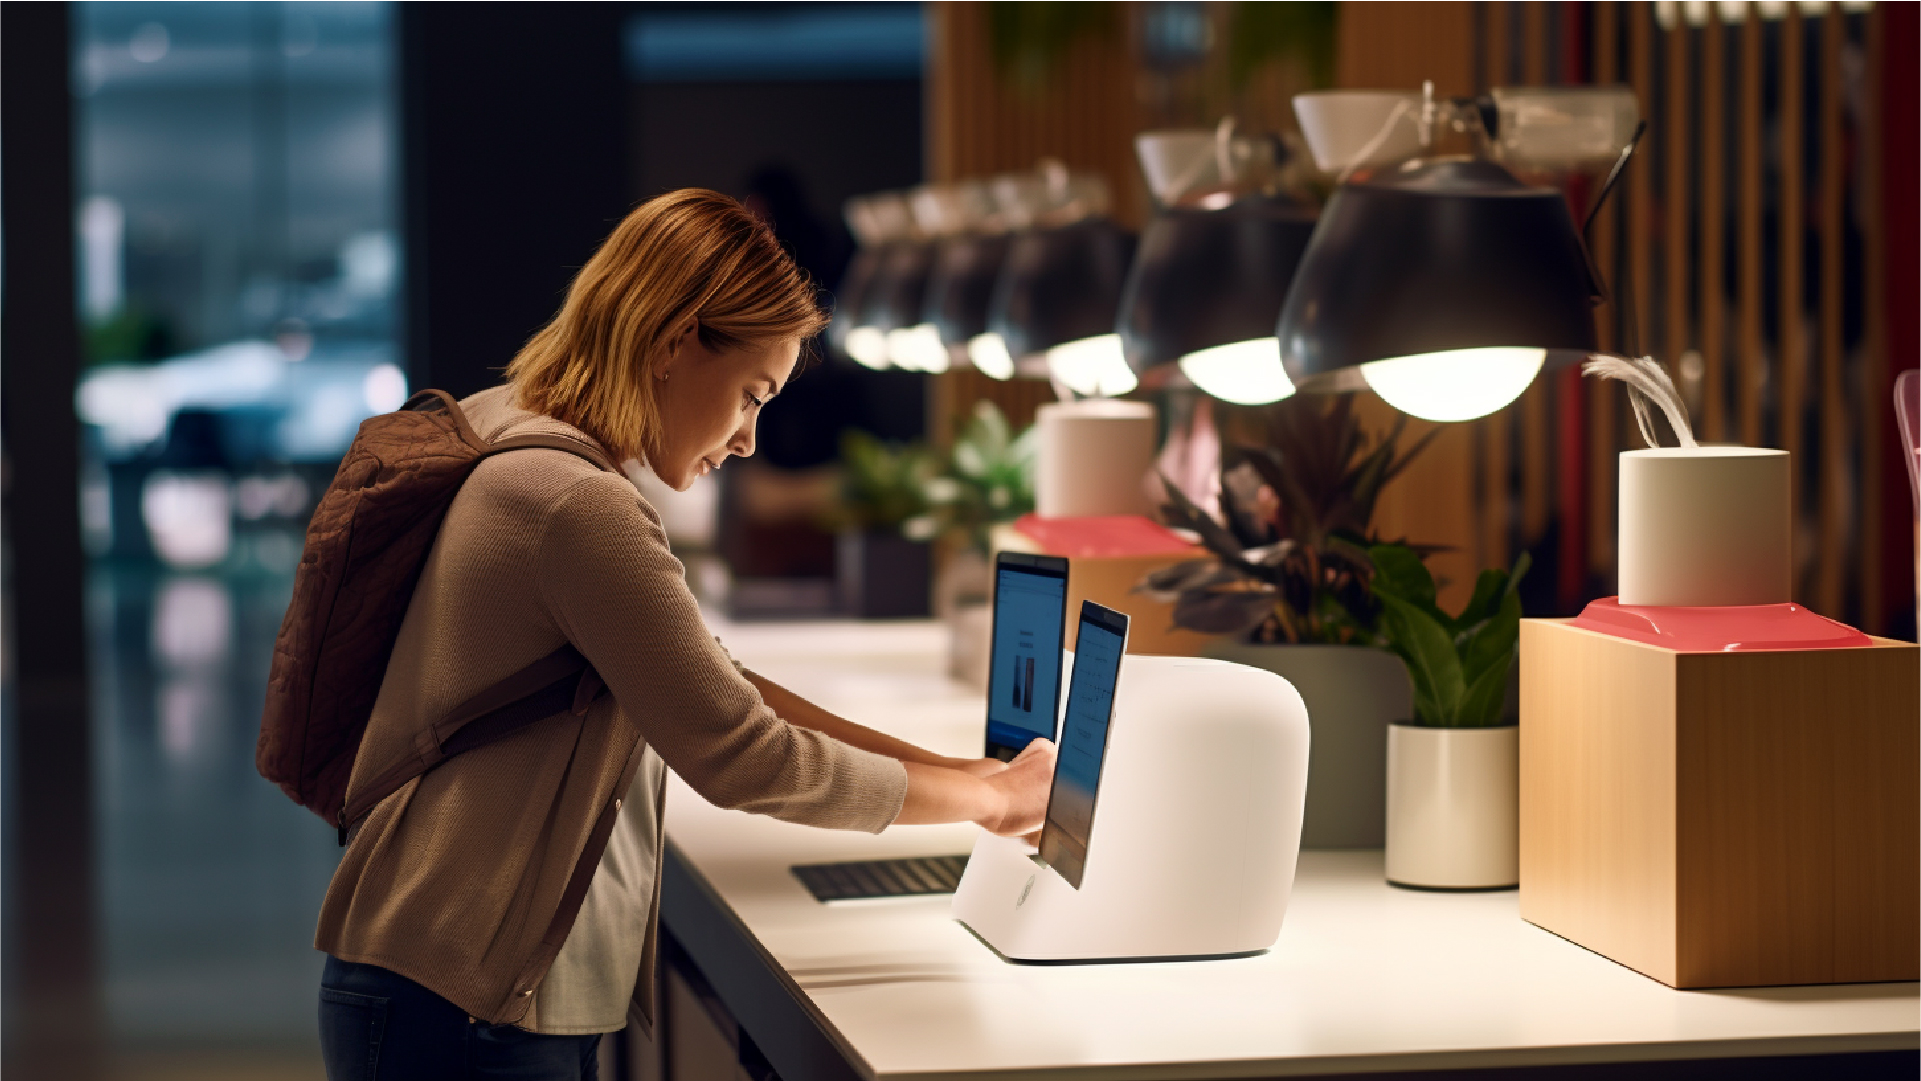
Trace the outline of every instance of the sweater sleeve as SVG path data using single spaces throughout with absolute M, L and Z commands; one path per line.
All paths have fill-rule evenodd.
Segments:
M 669 767 L 710 803 L 814 826 L 879 832 L 897 817 L 906 793 L 906 773 L 899 761 L 858 749 L 780 718 L 764 702 L 705 625 L 656 514 L 632 487 L 609 474 L 577 481 L 555 506 L 545 525 L 536 556 L 539 591 L 560 631 L 595 667 L 621 707 Z

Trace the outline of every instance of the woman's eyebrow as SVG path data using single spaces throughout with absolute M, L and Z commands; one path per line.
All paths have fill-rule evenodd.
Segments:
M 780 385 L 772 376 L 763 373 L 759 377 L 766 385 L 768 389 L 765 398 L 771 399 L 777 396 L 783 388 Z

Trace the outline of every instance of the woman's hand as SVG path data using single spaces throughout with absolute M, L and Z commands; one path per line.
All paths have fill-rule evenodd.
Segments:
M 994 760 L 952 760 L 954 767 L 917 762 L 903 762 L 909 784 L 896 823 L 904 825 L 972 821 L 1001 836 L 1020 836 L 1038 829 L 1043 821 L 1055 759 L 1055 748 L 1048 740 L 1035 740 L 1011 763 L 1004 764 Z
M 1043 824 L 1056 758 L 1056 750 L 1052 741 L 1035 739 L 1005 768 L 983 778 L 999 799 L 999 805 L 988 814 L 975 820 L 982 827 L 1000 836 L 1019 837 L 1035 832 Z

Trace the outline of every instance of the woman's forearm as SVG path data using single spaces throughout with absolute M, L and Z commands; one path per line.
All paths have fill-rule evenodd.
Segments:
M 906 796 L 895 822 L 904 825 L 963 822 L 992 822 L 1003 816 L 1006 808 L 1006 797 L 985 781 L 957 770 L 914 762 L 903 761 L 908 777 Z
M 836 715 L 759 675 L 749 671 L 745 675 L 756 687 L 769 707 L 787 722 L 817 731 L 857 748 L 913 764 L 954 767 L 955 761 L 926 750 L 908 742 L 876 731 Z
M 1053 745 L 1045 739 L 1035 740 L 1009 765 L 992 760 L 952 760 L 835 715 L 750 671 L 746 676 L 759 690 L 767 706 L 789 723 L 805 727 L 864 750 L 899 760 L 906 770 L 908 784 L 901 811 L 894 822 L 902 825 L 965 822 L 974 822 L 997 834 L 1019 836 L 1039 828 L 1045 810 L 1055 757 Z

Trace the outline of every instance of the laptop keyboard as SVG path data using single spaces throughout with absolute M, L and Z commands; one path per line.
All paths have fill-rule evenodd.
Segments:
M 793 866 L 791 870 L 818 902 L 947 894 L 955 892 L 968 859 L 965 855 L 924 857 Z

